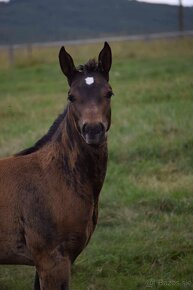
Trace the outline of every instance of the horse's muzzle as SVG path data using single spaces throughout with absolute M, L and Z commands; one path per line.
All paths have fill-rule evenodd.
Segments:
M 102 143 L 104 141 L 105 137 L 105 126 L 101 123 L 95 123 L 93 124 L 85 123 L 82 128 L 82 135 L 86 143 L 90 145 L 98 145 Z

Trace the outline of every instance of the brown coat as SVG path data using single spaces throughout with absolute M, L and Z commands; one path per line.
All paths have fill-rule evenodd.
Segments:
M 75 105 L 70 103 L 64 112 L 58 118 L 45 136 L 38 141 L 34 146 L 6 159 L 0 160 L 0 264 L 16 264 L 35 265 L 38 273 L 34 289 L 49 290 L 67 290 L 69 286 L 70 267 L 73 262 L 87 244 L 96 226 L 98 214 L 98 198 L 105 178 L 107 163 L 107 145 L 106 132 L 110 126 L 110 106 L 109 100 L 105 99 L 104 104 L 98 105 L 98 101 L 94 103 L 94 99 L 87 104 L 87 110 L 83 111 L 81 98 Z M 100 88 L 101 93 L 109 94 L 110 87 L 107 87 L 107 83 L 103 80 L 104 85 L 99 85 L 101 78 L 100 73 L 95 71 L 94 76 L 96 88 L 92 86 L 92 96 Z M 77 91 L 77 82 L 79 89 L 84 80 L 78 74 L 78 81 L 72 81 L 71 91 Z M 84 87 L 88 96 L 91 92 L 90 88 Z M 80 98 L 77 92 L 76 99 Z M 86 112 L 84 116 L 81 112 Z M 70 84 L 70 75 L 68 79 Z

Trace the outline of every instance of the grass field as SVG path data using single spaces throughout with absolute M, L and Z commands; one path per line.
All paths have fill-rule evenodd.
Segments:
M 167 41 L 113 43 L 114 60 L 111 75 L 111 82 L 115 95 L 112 100 L 112 125 L 109 135 L 109 160 L 107 177 L 101 194 L 99 223 L 90 243 L 87 248 L 80 256 L 73 267 L 71 284 L 72 290 L 115 290 L 156 289 L 193 289 L 193 38 Z M 67 84 L 59 68 L 56 49 L 45 49 L 40 51 L 35 51 L 31 60 L 28 60 L 18 51 L 15 67 L 11 69 L 7 66 L 6 56 L 0 53 L 0 157 L 12 154 L 32 144 L 45 133 L 55 118 L 63 109 L 66 103 Z M 0 290 L 21 290 L 32 289 L 34 268 L 18 266 L 0 266 Z M 75 56 L 76 63 L 86 62 L 88 56 L 97 55 L 101 45 L 89 45 L 91 46 L 69 47 L 70 52 Z

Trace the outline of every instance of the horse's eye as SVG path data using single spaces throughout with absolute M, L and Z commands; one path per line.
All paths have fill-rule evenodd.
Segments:
M 74 102 L 75 101 L 75 97 L 73 95 L 69 94 L 68 96 L 68 100 L 71 102 Z
M 106 94 L 106 97 L 110 99 L 113 95 L 113 93 L 114 92 L 110 91 Z

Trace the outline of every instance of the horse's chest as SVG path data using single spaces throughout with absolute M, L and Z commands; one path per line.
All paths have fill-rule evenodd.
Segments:
M 93 197 L 92 193 L 90 190 L 82 192 L 79 195 L 77 192 L 69 191 L 63 194 L 61 194 L 61 198 L 60 198 L 56 201 L 55 199 L 55 202 L 54 207 L 58 209 L 55 211 L 56 225 L 57 223 L 59 227 L 59 231 L 62 231 L 62 227 L 65 230 L 73 229 L 74 230 L 85 230 L 92 222 L 95 205 L 95 201 Z
M 90 232 L 94 231 L 93 230 L 93 217 L 95 210 L 94 202 L 89 202 L 81 199 L 75 202 L 68 207 L 66 207 L 66 212 L 65 210 L 64 215 L 63 226 L 69 231 L 78 232 L 82 233 L 82 235 L 90 236 Z
M 95 206 L 92 204 L 89 205 L 84 202 L 79 201 L 79 203 L 74 203 L 74 206 L 67 207 L 63 217 L 61 221 L 59 222 L 60 226 L 58 230 L 59 235 L 63 233 L 62 243 L 60 249 L 69 252 L 73 259 L 77 258 L 76 257 L 83 249 L 87 244 L 94 230 L 95 226 L 95 219 L 93 218 L 95 215 Z

